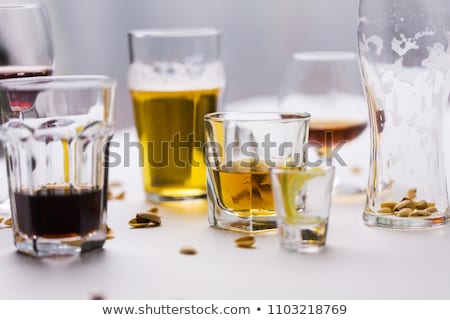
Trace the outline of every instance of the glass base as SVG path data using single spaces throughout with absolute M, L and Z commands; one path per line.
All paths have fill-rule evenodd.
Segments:
M 191 195 L 168 195 L 156 193 L 147 192 L 146 195 L 146 200 L 155 203 L 167 202 L 186 201 L 190 201 L 197 200 L 206 199 L 206 195 L 205 193 L 201 194 Z
M 279 225 L 280 242 L 283 247 L 291 251 L 310 253 L 318 252 L 324 249 L 325 245 L 327 228 L 327 221 L 321 224 L 303 225 L 294 225 L 281 221 Z
M 442 226 L 449 222 L 449 218 L 448 213 L 436 213 L 431 216 L 425 217 L 400 217 L 389 215 L 383 215 L 366 210 L 363 214 L 363 219 L 366 225 L 380 228 L 395 229 L 406 230 L 410 230 L 427 229 Z
M 36 257 L 68 256 L 70 256 L 84 252 L 102 248 L 106 240 L 106 234 L 103 232 L 94 232 L 85 237 L 57 238 L 59 239 L 38 237 L 36 236 L 31 238 L 27 235 L 21 234 L 19 231 L 15 236 L 15 245 L 18 251 L 31 256 Z
M 250 233 L 256 233 L 276 231 L 277 229 L 276 215 L 270 216 L 239 216 L 235 213 L 231 211 L 223 209 L 216 205 L 212 201 L 208 201 L 208 215 L 210 226 L 231 231 Z

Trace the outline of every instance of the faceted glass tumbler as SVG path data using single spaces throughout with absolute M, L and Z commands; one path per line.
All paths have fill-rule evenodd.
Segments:
M 6 96 L 6 102 L 1 105 L 2 125 L 0 129 L 0 138 L 6 149 L 9 189 L 13 222 L 14 242 L 19 251 L 37 257 L 60 255 L 71 255 L 79 252 L 102 247 L 106 239 L 107 187 L 108 168 L 107 166 L 108 144 L 113 132 L 113 95 L 116 81 L 100 76 L 76 76 L 54 77 L 50 76 L 0 81 L 0 93 Z

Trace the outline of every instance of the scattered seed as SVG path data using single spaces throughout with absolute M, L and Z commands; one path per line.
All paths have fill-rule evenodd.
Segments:
M 161 223 L 161 219 L 158 215 L 147 213 L 139 213 L 136 215 L 136 219 L 143 220 L 152 223 L 156 225 L 160 225 Z
M 106 226 L 106 239 L 109 240 L 113 239 L 115 238 L 113 229 L 111 228 L 107 225 Z
M 4 218 L 0 217 L 0 223 L 4 220 L 2 219 Z
M 138 213 L 135 218 L 132 219 L 127 223 L 134 228 L 156 227 L 161 225 L 161 218 L 158 216 L 154 214 L 146 213 Z
M 415 203 L 417 204 L 415 205 L 417 209 L 426 209 L 428 206 L 427 202 L 425 200 L 421 200 Z
M 392 208 L 387 207 L 383 207 L 379 209 L 378 212 L 378 213 L 387 214 L 392 214 L 393 212 Z
M 13 226 L 12 225 L 12 220 L 11 218 L 7 218 L 7 219 L 3 221 L 3 224 L 9 227 Z
M 111 192 L 109 190 L 107 193 L 107 198 L 108 200 L 112 200 L 114 198 Z
M 245 248 L 250 248 L 254 245 L 255 241 L 255 238 L 252 236 L 245 236 L 235 239 L 235 243 L 238 247 Z
M 385 202 L 381 203 L 380 207 L 383 208 L 388 208 L 393 209 L 397 203 L 398 202 Z
M 427 205 L 428 208 L 434 207 L 437 205 L 433 202 L 428 202 Z
M 138 222 L 136 218 L 133 218 L 128 221 L 129 226 L 130 226 L 134 228 L 145 228 L 150 227 L 150 223 L 148 222 Z
M 120 193 L 113 198 L 116 200 L 123 200 L 125 197 L 125 193 L 124 191 Z
M 394 206 L 394 211 L 398 211 L 404 208 L 409 208 L 413 209 L 415 208 L 415 204 L 414 201 L 410 200 L 403 200 Z
M 190 255 L 194 255 L 198 253 L 197 252 L 196 249 L 190 246 L 185 246 L 187 247 L 182 247 L 179 252 L 182 254 Z
M 410 208 L 404 208 L 400 210 L 399 210 L 397 214 L 400 217 L 409 217 L 413 212 L 414 211 Z

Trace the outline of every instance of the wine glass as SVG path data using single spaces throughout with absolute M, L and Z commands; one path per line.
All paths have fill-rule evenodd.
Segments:
M 46 8 L 43 4 L 10 4 L 8 5 L 0 5 L 0 80 L 12 78 L 52 75 L 54 63 L 54 54 L 50 23 Z M 2 147 L 0 150 L 0 214 L 10 213 L 7 187 L 5 159 Z M 0 93 L 0 124 L 5 120 L 2 109 L 6 104 L 6 97 Z
M 311 166 L 326 165 L 326 166 L 347 167 L 353 159 L 343 156 L 340 151 L 342 147 L 360 135 L 365 129 L 368 123 L 366 105 L 361 83 L 357 57 L 354 52 L 326 51 L 319 52 L 298 52 L 293 54 L 282 81 L 279 94 L 279 107 L 284 110 L 311 113 L 311 119 L 309 133 L 309 145 L 317 150 L 318 159 L 311 159 L 311 153 L 308 154 L 308 161 Z M 339 179 L 336 179 L 335 194 L 351 194 L 363 191 L 360 187 L 342 183 Z

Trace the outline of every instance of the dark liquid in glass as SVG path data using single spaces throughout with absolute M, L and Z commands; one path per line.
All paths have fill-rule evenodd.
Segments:
M 31 195 L 25 191 L 14 192 L 15 201 L 16 207 L 18 228 L 20 232 L 32 236 L 38 236 L 50 238 L 72 237 L 77 236 L 84 236 L 99 229 L 104 208 L 101 189 L 93 189 L 95 188 L 77 190 L 73 188 L 61 186 L 51 186 L 37 190 Z

